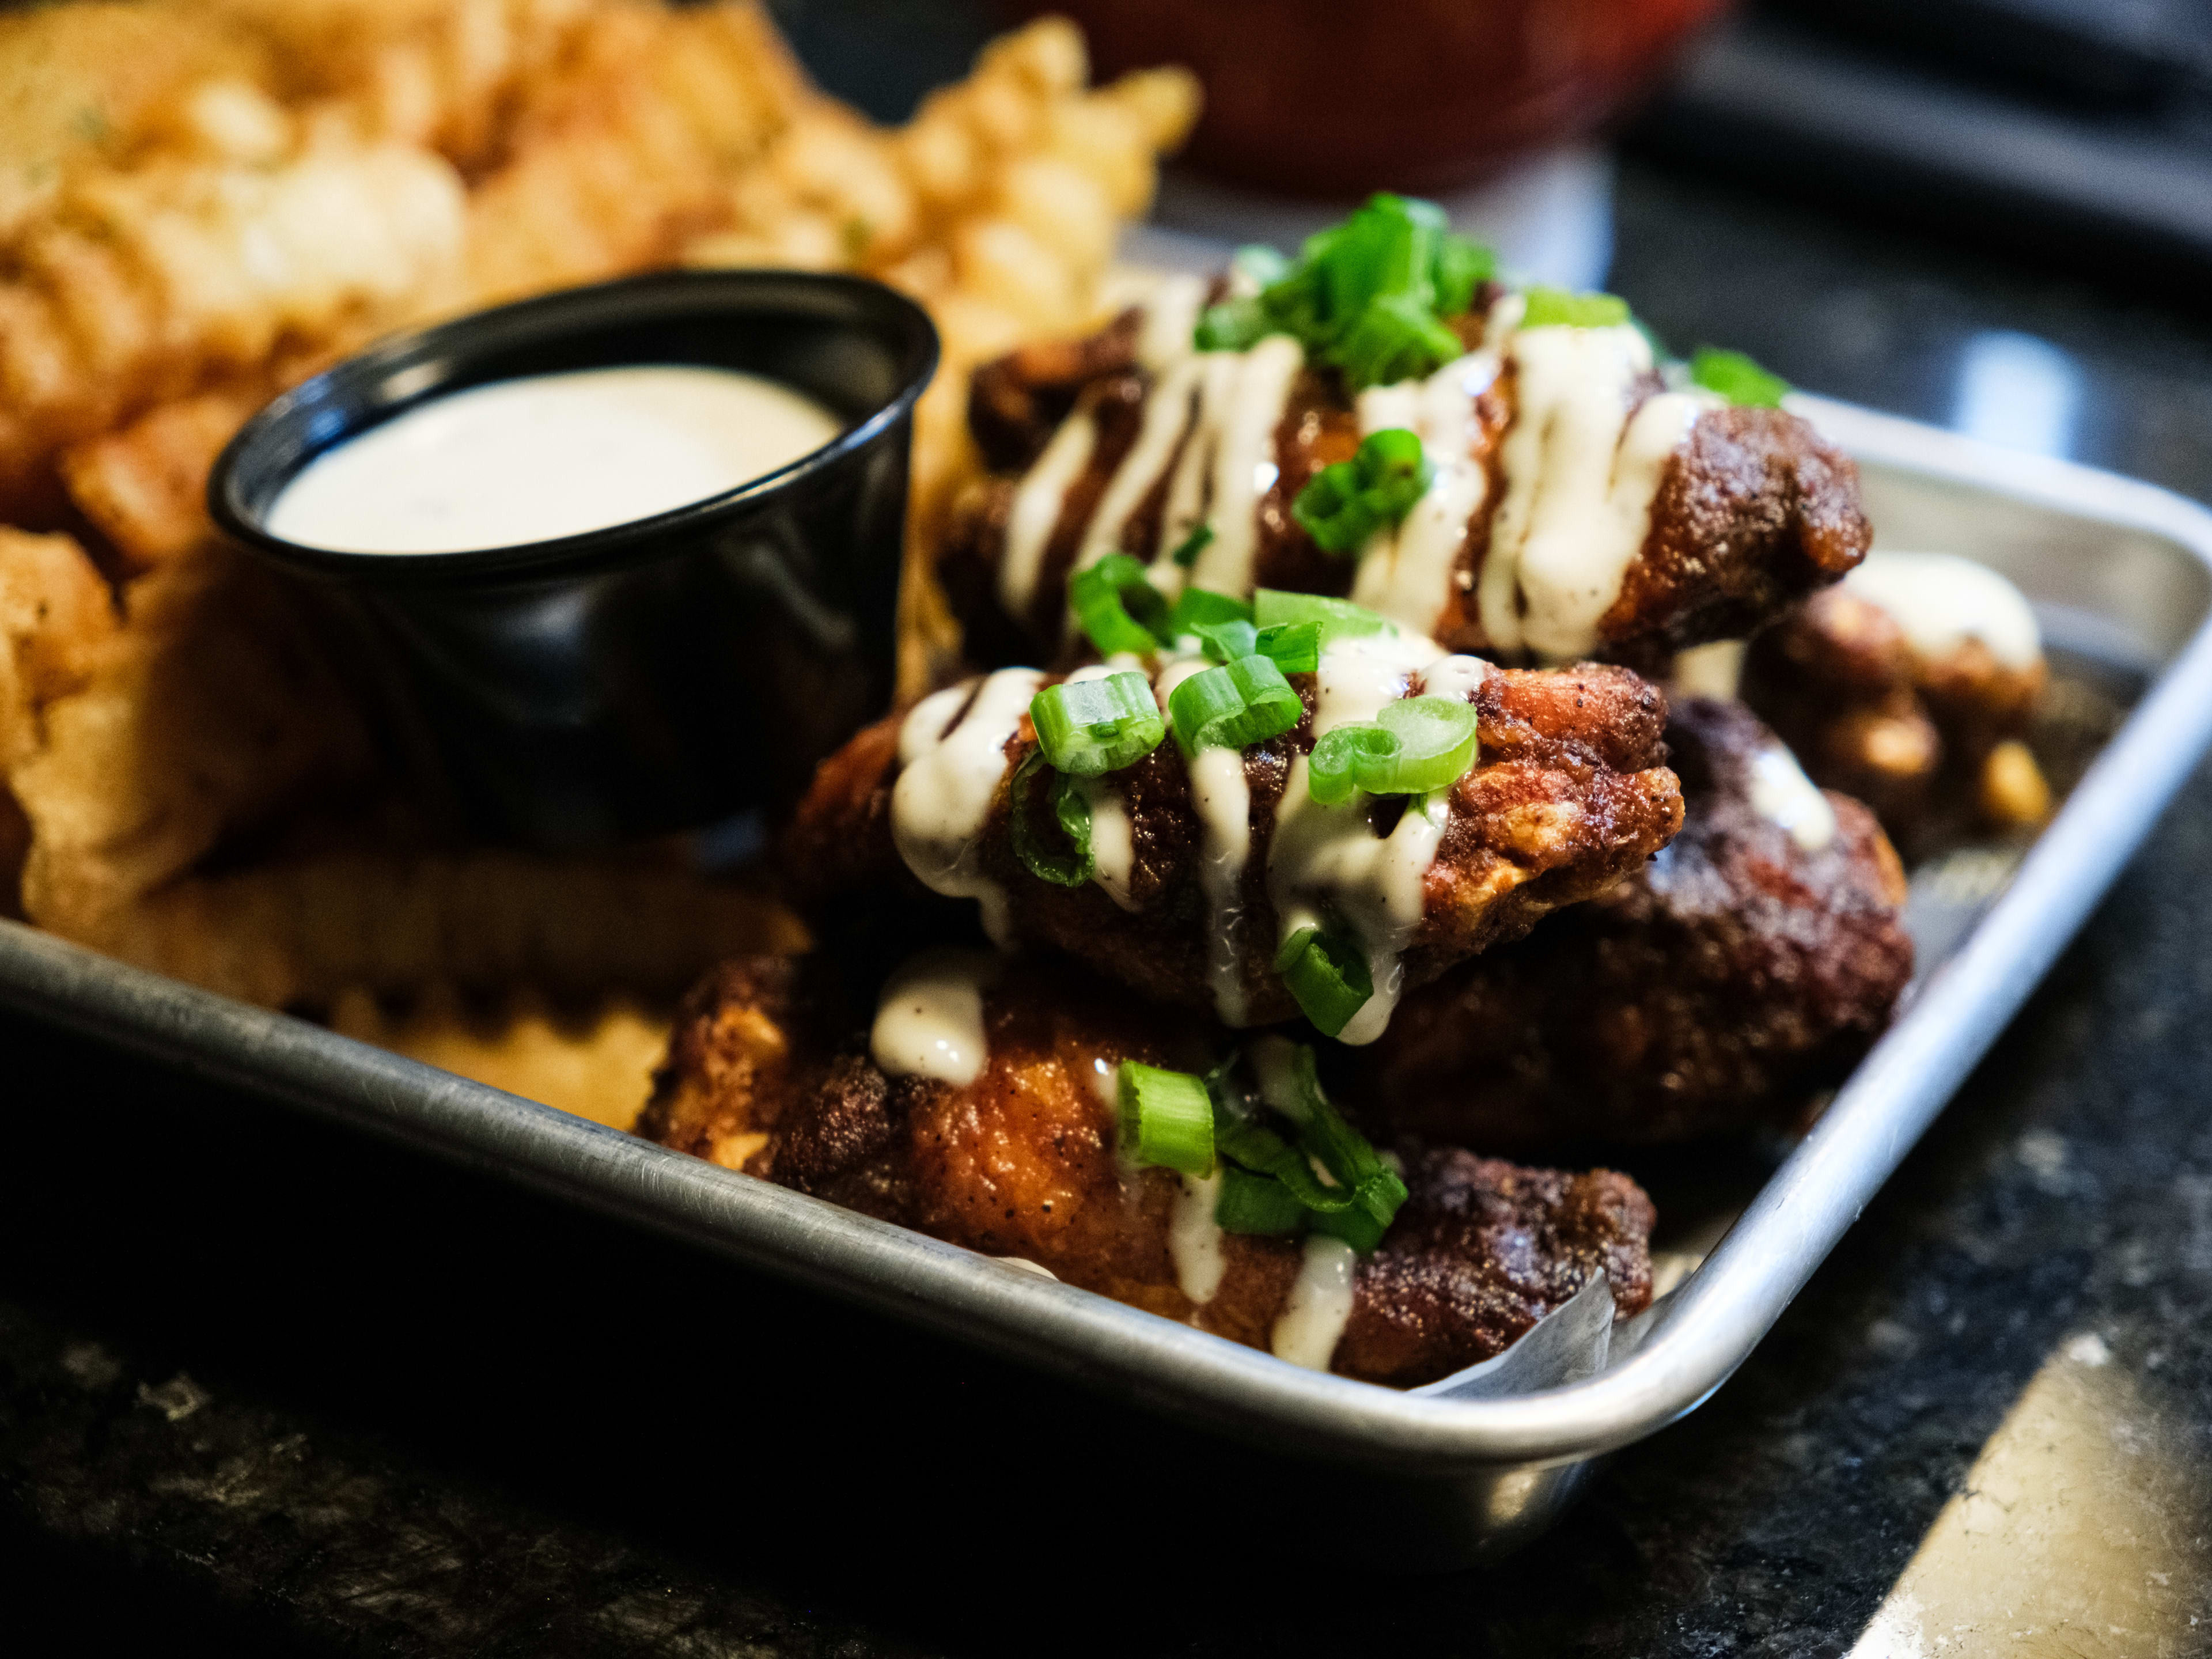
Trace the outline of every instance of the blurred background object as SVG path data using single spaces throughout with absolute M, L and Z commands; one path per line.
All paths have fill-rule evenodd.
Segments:
M 1691 30 L 1723 9 L 1728 0 L 1401 0 L 1384 7 L 1334 0 L 1100 0 L 1011 1 L 1014 15 L 1062 11 L 1083 26 L 1102 70 L 1179 61 L 1200 75 L 1207 102 L 1186 155 L 1189 164 L 1224 180 L 1290 194 L 1352 198 L 1382 186 L 1443 195 L 1479 181 L 1533 153 L 1589 135 L 1652 79 Z
M 1632 143 L 1678 161 L 1999 241 L 2040 260 L 2133 282 L 2198 281 L 2212 265 L 2212 7 L 2201 0 L 1762 0 L 1692 53 L 1669 91 L 1629 134 Z

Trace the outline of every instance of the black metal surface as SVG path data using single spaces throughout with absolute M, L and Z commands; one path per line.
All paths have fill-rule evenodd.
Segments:
M 557 848 L 595 846 L 793 800 L 822 757 L 888 703 L 913 403 L 935 368 L 936 337 L 926 314 L 901 295 L 855 277 L 791 272 L 673 272 L 552 295 L 394 337 L 305 383 L 258 415 L 226 451 L 210 481 L 210 506 L 223 529 L 295 576 L 332 617 L 346 661 L 376 693 L 406 764 L 432 757 L 480 830 Z M 285 484 L 319 452 L 439 394 L 520 375 L 642 362 L 696 363 L 749 370 L 799 387 L 842 416 L 848 430 L 823 450 L 736 490 L 638 522 L 550 542 L 469 552 L 392 556 L 307 549 L 268 536 L 262 521 Z

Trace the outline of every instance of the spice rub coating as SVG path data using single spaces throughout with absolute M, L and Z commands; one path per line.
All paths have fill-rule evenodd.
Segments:
M 884 1074 L 867 1055 L 864 1031 L 814 959 L 750 957 L 723 963 L 686 998 L 639 1133 L 670 1146 L 990 1255 L 1024 1258 L 1070 1283 L 1264 1350 L 1299 1270 L 1302 1245 L 1292 1238 L 1222 1235 L 1220 1284 L 1202 1303 L 1184 1292 L 1169 1236 L 1185 1179 L 1170 1170 L 1130 1165 L 1115 1154 L 1115 1113 L 1100 1084 L 1122 1060 L 1203 1070 L 1226 1048 L 1218 1028 L 1141 1003 L 1063 964 L 1012 962 L 985 1000 L 988 1064 L 972 1085 Z M 1376 1252 L 1358 1264 L 1352 1307 L 1330 1362 L 1336 1373 L 1395 1386 L 1416 1386 L 1497 1354 L 1602 1271 L 1623 1318 L 1650 1301 L 1650 1199 L 1625 1175 L 1524 1169 L 1458 1150 L 1409 1144 L 1401 1149 L 1410 1196 Z
M 1565 671 L 1489 671 L 1469 696 L 1479 713 L 1479 760 L 1446 793 L 1449 818 L 1422 884 L 1422 915 L 1401 957 L 1407 984 L 1422 984 L 1459 960 L 1525 933 L 1544 914 L 1608 890 L 1665 845 L 1682 823 L 1681 792 L 1663 763 L 1664 700 L 1654 687 L 1626 669 L 1587 665 Z M 1183 1006 L 1215 1001 L 1208 961 L 1218 923 L 1204 881 L 1205 826 L 1188 765 L 1171 738 L 1136 764 L 1107 777 L 1128 819 L 1131 854 L 1124 908 L 1099 884 L 1060 887 L 1030 876 L 1012 850 L 1012 812 L 1045 813 L 1041 777 L 1030 779 L 1030 799 L 1016 803 L 1009 783 L 1036 740 L 1026 715 L 1005 749 L 1005 772 L 978 839 L 976 867 L 1006 893 L 1014 938 L 1063 951 L 1151 998 Z M 787 837 L 785 865 L 802 900 L 820 903 L 865 889 L 915 889 L 894 845 L 891 824 L 898 716 L 864 731 L 823 766 Z M 1269 853 L 1294 758 L 1311 749 L 1314 676 L 1291 676 L 1308 712 L 1297 727 L 1243 752 L 1250 842 L 1231 921 L 1247 1025 L 1296 1018 L 1299 1007 L 1272 968 L 1279 930 L 1269 886 Z M 1373 832 L 1387 835 L 1404 802 L 1386 797 L 1370 803 Z
M 2024 743 L 2049 678 L 2043 660 L 2020 667 L 2001 661 L 1981 639 L 1968 635 L 1936 655 L 1916 650 L 1899 620 L 1874 599 L 1847 585 L 1819 594 L 1752 642 L 1744 662 L 1742 696 L 1788 742 L 1815 781 L 1865 801 L 1894 837 L 1911 848 L 1976 822 L 2002 827 L 2039 821 L 2051 809 L 2050 792 Z
M 1749 634 L 1858 564 L 1871 541 L 1854 464 L 1800 418 L 1782 410 L 1715 405 L 1700 412 L 1662 472 L 1644 542 L 1625 571 L 1618 595 L 1599 621 L 1590 658 L 1654 669 L 1668 651 Z M 979 371 L 971 395 L 970 425 L 994 473 L 971 487 L 957 504 L 939 556 L 938 573 L 977 664 L 1054 659 L 1084 645 L 1066 620 L 1067 578 L 1114 473 L 1131 452 L 1156 376 L 1137 363 L 1135 312 L 1086 340 L 1025 346 Z M 1252 586 L 1344 597 L 1353 590 L 1357 559 L 1323 553 L 1289 511 L 1300 489 L 1323 466 L 1351 458 L 1361 442 L 1360 420 L 1339 375 L 1309 368 L 1297 376 L 1273 440 L 1273 482 L 1256 501 Z M 1516 416 L 1516 376 L 1510 359 L 1471 399 L 1468 458 L 1487 471 L 1490 485 L 1468 522 L 1439 610 L 1424 630 L 1455 652 L 1498 655 L 1475 605 L 1498 503 L 1505 492 L 1499 452 Z M 1098 436 L 1086 465 L 1066 489 L 1024 615 L 1010 617 L 1000 595 L 1009 515 L 1020 480 L 1061 421 L 1079 411 L 1095 422 Z M 1166 472 L 1118 528 L 1114 544 L 1149 563 L 1163 559 Z M 1664 387 L 1654 374 L 1635 386 L 1625 414 Z M 1480 343 L 1481 324 L 1472 316 L 1456 320 L 1470 345 Z
M 1836 830 L 1826 846 L 1810 851 L 1753 805 L 1753 760 L 1776 739 L 1742 705 L 1696 697 L 1676 705 L 1667 734 L 1687 805 L 1682 834 L 1646 869 L 1601 898 L 1550 918 L 1525 941 L 1462 966 L 1403 1001 L 1384 1036 L 1344 1073 L 1342 1089 L 1372 1122 L 1510 1152 L 1585 1143 L 1669 1142 L 1786 1118 L 1801 1109 L 1813 1091 L 1841 1077 L 1884 1030 L 1912 969 L 1912 946 L 1900 920 L 1905 886 L 1899 861 L 1869 811 L 1845 796 L 1828 794 Z

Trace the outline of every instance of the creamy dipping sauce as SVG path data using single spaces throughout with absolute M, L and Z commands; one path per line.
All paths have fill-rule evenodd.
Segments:
M 836 438 L 845 424 L 826 408 L 784 384 L 738 370 L 695 366 L 643 365 L 534 375 L 481 386 L 434 398 L 324 453 L 285 486 L 267 517 L 269 532 L 299 544 L 341 551 L 400 554 L 453 552 L 525 544 L 629 523 L 720 495 L 793 462 Z
M 1844 588 L 1884 610 L 1897 622 L 1914 651 L 1927 659 L 1941 659 L 1971 638 L 1979 639 L 2000 665 L 2014 670 L 2030 670 L 2041 659 L 2039 632 L 2033 610 L 2018 588 L 1993 569 L 1954 554 L 1876 550 L 1844 578 Z

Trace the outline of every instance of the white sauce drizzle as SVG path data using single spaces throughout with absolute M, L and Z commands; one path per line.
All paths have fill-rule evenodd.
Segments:
M 1601 328 L 1549 325 L 1516 331 L 1507 347 L 1517 368 L 1516 415 L 1499 450 L 1504 482 L 1478 589 L 1480 623 L 1500 650 L 1527 649 L 1551 661 L 1586 655 L 1596 643 L 1596 624 L 1619 594 L 1623 577 L 1649 535 L 1651 508 L 1668 460 L 1712 399 L 1697 392 L 1664 392 L 1650 398 L 1631 415 L 1629 403 L 1637 382 L 1653 368 L 1650 342 L 1632 325 Z
M 1188 573 L 1188 581 L 1200 587 L 1243 597 L 1251 592 L 1257 539 L 1257 505 L 1277 479 L 1273 443 L 1294 380 L 1304 361 L 1302 346 L 1289 336 L 1269 336 L 1243 354 L 1222 354 L 1233 368 L 1221 398 L 1212 396 L 1217 379 L 1208 374 L 1197 428 L 1186 452 L 1186 464 L 1210 465 L 1211 499 L 1201 515 L 1215 532 Z M 1178 525 L 1172 512 L 1164 529 L 1163 549 L 1173 550 L 1200 520 L 1194 507 Z M 1185 469 L 1181 465 L 1170 496 L 1172 507 Z M 1217 354 L 1200 354 L 1203 362 Z
M 1979 639 L 2001 665 L 2017 670 L 2031 669 L 2041 657 L 2039 631 L 2032 609 L 2021 592 L 1996 571 L 1971 560 L 1948 553 L 1874 552 L 1844 578 L 1844 586 L 1892 615 L 1917 653 L 1929 659 L 1945 656 L 1969 638 Z
M 1326 1235 L 1309 1235 L 1304 1243 L 1301 1268 L 1271 1335 L 1271 1350 L 1276 1357 L 1307 1369 L 1326 1371 L 1352 1310 L 1358 1256 L 1348 1243 Z
M 1002 963 L 994 954 L 980 951 L 940 948 L 921 952 L 893 972 L 884 988 L 872 1029 L 870 1053 L 877 1066 L 889 1076 L 920 1075 L 965 1087 L 981 1075 L 988 1059 L 983 1012 L 983 991 L 996 980 Z
M 1082 787 L 1091 815 L 1091 840 L 1095 865 L 1093 879 L 1122 910 L 1133 912 L 1139 908 L 1131 892 L 1133 853 L 1133 827 L 1123 798 L 1108 777 L 1085 780 Z
M 1089 466 L 1097 437 L 1096 420 L 1088 410 L 1075 413 L 1064 422 L 1017 489 L 1008 511 L 1003 556 L 998 574 L 1000 601 L 1010 617 L 1026 617 L 1041 577 L 1044 552 L 1061 514 L 1068 489 Z
M 1832 842 L 1837 829 L 1835 812 L 1826 795 L 1808 779 L 1791 751 L 1778 743 L 1759 750 L 1752 758 L 1749 801 L 1755 813 L 1785 830 L 1800 848 L 1810 853 L 1823 850 Z
M 1139 365 L 1156 373 L 1193 356 L 1194 330 L 1203 306 L 1208 285 L 1205 278 L 1191 274 L 1176 274 L 1161 280 L 1146 301 L 1136 350 Z
M 1429 489 L 1398 526 L 1379 530 L 1360 553 L 1352 599 L 1420 633 L 1434 629 L 1450 599 L 1455 562 L 1472 520 L 1488 494 L 1488 470 L 1471 453 L 1476 435 L 1475 401 L 1497 378 L 1500 362 L 1493 351 L 1478 351 L 1446 364 L 1425 380 L 1373 388 L 1360 394 L 1358 405 L 1362 435 L 1392 428 L 1412 428 L 1420 438 L 1435 472 Z
M 976 898 L 986 932 L 1002 948 L 1012 939 L 1006 896 L 999 885 L 975 868 L 980 836 L 1006 771 L 1005 745 L 1016 732 L 1044 676 L 1034 669 L 1013 668 L 994 672 L 976 690 L 972 683 L 933 694 L 914 708 L 901 728 L 899 750 L 902 768 L 893 789 L 892 827 L 895 843 L 905 864 L 925 885 L 946 896 Z M 972 692 L 975 702 L 956 725 L 951 722 Z
M 1218 1290 L 1225 1273 L 1224 1237 L 1214 1217 L 1225 1178 L 1218 1164 L 1214 1173 L 1202 1178 L 1182 1174 L 1168 1232 L 1168 1247 L 1176 1271 L 1179 1288 L 1192 1302 L 1202 1304 L 1211 1301 Z
M 1301 755 L 1289 771 L 1269 855 L 1269 889 L 1282 940 L 1307 926 L 1349 928 L 1367 954 L 1374 994 L 1340 1034 L 1339 1041 L 1355 1046 L 1372 1042 L 1385 1030 L 1403 988 L 1402 955 L 1425 915 L 1425 879 L 1449 820 L 1447 789 L 1410 800 L 1387 836 L 1376 833 L 1382 804 L 1361 793 L 1337 805 L 1322 805 L 1310 795 L 1310 761 Z M 1425 637 L 1400 635 L 1339 641 L 1324 652 L 1316 678 L 1315 738 L 1345 724 L 1372 720 L 1383 705 L 1404 696 L 1414 674 L 1424 676 L 1427 695 L 1466 696 L 1481 684 L 1488 666 L 1474 658 L 1451 657 Z
M 1209 906 L 1208 972 L 1217 1015 L 1226 1026 L 1239 1027 L 1246 1023 L 1248 1005 L 1242 973 L 1243 884 L 1250 854 L 1250 797 L 1242 751 L 1220 748 L 1202 749 L 1188 765 L 1190 788 L 1201 827 L 1201 885 Z M 1173 659 L 1164 666 L 1155 684 L 1155 695 L 1163 710 L 1167 710 L 1173 690 L 1182 680 L 1212 665 L 1203 656 Z
M 1086 528 L 1073 568 L 1084 569 L 1121 548 L 1121 536 L 1130 517 L 1158 483 L 1191 422 L 1193 400 L 1205 378 L 1200 360 L 1189 357 L 1168 371 L 1152 388 L 1146 404 L 1138 436 L 1107 486 Z M 1172 550 L 1172 543 L 1161 550 L 1163 555 Z M 1163 568 L 1181 571 L 1170 562 Z

